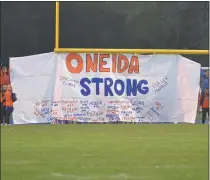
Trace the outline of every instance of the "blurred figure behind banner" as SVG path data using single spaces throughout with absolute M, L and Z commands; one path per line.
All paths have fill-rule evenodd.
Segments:
M 202 69 L 201 68 L 201 73 L 202 83 L 201 88 L 203 94 L 204 92 L 204 90 L 209 88 L 209 70 L 205 71 Z
M 1 86 L 5 85 L 9 85 L 10 83 L 9 71 L 8 70 L 6 67 L 2 67 L 1 69 L 0 78 L 0 84 Z
M 1 76 L 2 78 L 2 64 L 0 61 L 0 115 L 1 125 L 3 122 L 3 106 L 2 97 L 3 87 L 1 81 L 2 81 Z
M 4 91 L 3 90 L 3 86 L 1 86 L 0 93 L 0 114 L 1 124 L 3 124 L 3 95 Z
M 207 113 L 208 115 L 208 119 L 209 117 L 209 89 L 205 88 L 207 89 L 204 89 L 204 92 L 202 96 L 201 95 L 200 105 L 202 109 L 202 124 L 205 124 L 206 118 Z
M 2 63 L 0 61 L 0 73 L 2 70 Z

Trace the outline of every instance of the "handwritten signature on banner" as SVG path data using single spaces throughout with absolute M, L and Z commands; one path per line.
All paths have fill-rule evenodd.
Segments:
M 61 76 L 60 75 L 59 80 L 62 82 L 63 86 L 76 87 L 79 82 L 80 81 L 74 80 L 68 77 Z
M 159 80 L 152 83 L 152 85 L 155 91 L 156 94 L 158 92 L 168 85 L 168 80 L 167 82 L 168 78 L 166 77 L 164 77 Z
M 155 122 L 159 120 L 160 115 L 162 108 L 163 110 L 163 105 L 161 105 L 161 103 L 157 101 L 156 101 L 154 105 L 152 106 L 154 107 L 149 108 L 148 113 L 147 111 L 146 119 L 147 117 L 150 121 L 151 122 Z

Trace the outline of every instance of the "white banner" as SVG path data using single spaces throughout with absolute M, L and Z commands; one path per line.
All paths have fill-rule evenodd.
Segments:
M 179 55 L 140 55 L 106 54 L 60 54 L 48 53 L 39 55 L 20 58 L 11 58 L 10 62 L 12 74 L 11 79 L 14 92 L 17 93 L 18 100 L 14 107 L 13 119 L 15 124 L 30 123 L 40 123 L 49 122 L 54 119 L 84 122 L 112 122 L 116 121 L 131 122 L 183 122 L 194 123 L 196 115 L 199 88 L 200 74 L 200 64 L 194 62 Z
M 14 124 L 37 123 L 44 123 L 49 120 L 49 116 L 43 116 L 40 110 L 42 109 L 36 109 L 37 102 L 43 101 L 47 99 L 53 99 L 54 82 L 54 78 L 56 69 L 57 55 L 53 53 L 47 53 L 45 54 L 35 55 L 24 57 L 10 58 L 10 66 L 11 72 L 10 76 L 13 90 L 17 95 L 18 100 L 14 104 L 13 120 Z

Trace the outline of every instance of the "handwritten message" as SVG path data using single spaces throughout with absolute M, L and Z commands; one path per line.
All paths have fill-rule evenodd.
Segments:
M 68 77 L 60 76 L 59 79 L 61 82 L 62 80 L 63 86 L 76 87 L 76 86 L 79 82 L 79 81 L 71 79 Z
M 152 83 L 153 89 L 154 87 L 155 93 L 156 93 L 162 90 L 162 89 L 168 85 L 168 81 L 167 83 L 168 78 L 166 77 L 164 77 L 159 80 Z
M 65 120 L 79 122 L 88 122 L 86 123 L 97 122 L 109 123 L 116 122 L 145 122 L 146 118 L 150 121 L 157 120 L 163 107 L 157 100 L 153 106 L 148 111 L 144 109 L 145 103 L 143 100 L 131 100 L 127 99 L 125 100 L 106 100 L 108 101 L 100 100 L 65 100 L 51 101 L 49 100 L 39 101 L 34 104 L 34 115 L 40 118 L 46 118 L 50 121 L 56 120 Z

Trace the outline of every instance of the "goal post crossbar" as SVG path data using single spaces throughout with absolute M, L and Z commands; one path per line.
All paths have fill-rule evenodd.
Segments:
M 55 25 L 55 45 L 54 52 L 59 53 L 109 53 L 114 54 L 112 53 L 135 54 L 188 54 L 203 55 L 207 55 L 209 54 L 209 50 L 198 50 L 180 49 L 104 49 L 86 48 L 60 48 L 59 44 L 60 26 L 60 2 L 58 1 L 56 1 Z
M 86 48 L 56 48 L 55 47 L 54 52 L 59 53 L 108 53 L 112 54 L 116 53 L 129 54 L 194 54 L 207 55 L 209 54 L 209 50 L 191 50 L 173 49 L 104 49 Z

